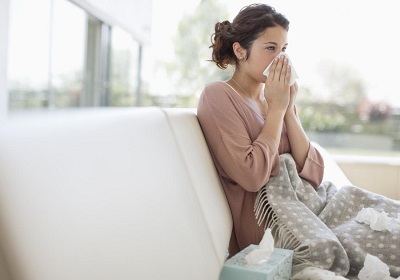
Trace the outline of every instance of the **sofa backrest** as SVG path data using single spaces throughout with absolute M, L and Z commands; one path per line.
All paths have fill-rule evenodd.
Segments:
M 165 110 L 158 108 L 126 108 L 122 109 L 90 109 L 30 114 L 12 117 L 0 129 L 0 247 L 12 278 L 16 280 L 145 279 L 217 279 L 225 257 L 232 225 L 229 209 L 194 111 L 188 110 Z

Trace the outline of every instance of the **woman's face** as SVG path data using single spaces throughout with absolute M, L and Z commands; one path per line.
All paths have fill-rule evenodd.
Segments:
M 262 34 L 253 42 L 251 49 L 251 54 L 247 62 L 248 72 L 253 78 L 259 82 L 265 82 L 266 77 L 262 74 L 265 69 L 272 61 L 278 54 L 285 51 L 288 44 L 287 41 L 287 36 L 288 32 L 280 26 L 266 28 Z

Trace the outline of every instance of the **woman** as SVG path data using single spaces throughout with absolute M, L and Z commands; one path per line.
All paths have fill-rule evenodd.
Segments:
M 264 235 L 264 225 L 258 226 L 253 209 L 257 193 L 268 181 L 270 177 L 279 175 L 279 155 L 283 153 L 291 153 L 295 161 L 300 176 L 308 181 L 316 189 L 321 183 L 324 170 L 323 160 L 320 154 L 310 143 L 296 114 L 295 101 L 298 88 L 296 82 L 290 87 L 291 68 L 286 57 L 275 58 L 286 50 L 289 21 L 272 7 L 264 4 L 254 4 L 243 8 L 232 22 L 224 21 L 215 25 L 215 32 L 212 38 L 212 61 L 223 70 L 229 65 L 236 66 L 233 75 L 228 81 L 218 81 L 207 84 L 203 91 L 198 104 L 198 117 L 222 183 L 233 216 L 233 225 L 228 254 L 233 255 L 251 244 L 258 244 Z M 273 60 L 268 78 L 262 73 Z

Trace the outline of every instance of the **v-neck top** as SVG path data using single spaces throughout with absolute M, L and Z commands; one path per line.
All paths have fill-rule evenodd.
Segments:
M 255 103 L 251 103 L 243 97 L 228 84 L 222 81 L 216 81 L 206 85 L 201 94 L 197 110 L 198 118 L 224 190 L 233 217 L 233 226 L 229 249 L 229 255 L 233 255 L 251 244 L 259 244 L 264 234 L 264 225 L 258 226 L 253 209 L 257 193 L 268 181 L 270 177 L 279 175 L 279 154 L 291 152 L 290 145 L 285 125 L 283 125 L 280 142 L 276 143 L 270 136 L 261 133 L 265 119 L 261 116 Z M 323 158 L 315 147 L 310 144 L 306 161 L 302 170 L 298 170 L 300 176 L 308 181 L 315 189 L 321 184 L 324 171 Z
M 261 114 L 259 110 L 258 106 L 255 100 L 252 100 L 252 102 L 249 102 L 248 98 L 249 99 L 251 99 L 251 97 L 245 98 L 234 88 L 226 82 L 223 82 L 228 86 L 243 99 L 244 103 L 246 103 L 249 107 L 252 110 L 262 118 L 265 120 L 266 116 Z

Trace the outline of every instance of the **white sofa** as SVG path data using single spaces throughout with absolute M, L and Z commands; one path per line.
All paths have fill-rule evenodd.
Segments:
M 103 108 L 20 114 L 11 116 L 0 128 L 0 247 L 3 258 L 0 262 L 0 279 L 25 280 L 106 280 L 156 279 L 171 280 L 181 279 L 202 280 L 217 280 L 225 259 L 232 225 L 230 212 L 198 121 L 194 109 L 165 109 L 150 107 L 146 108 Z M 325 178 L 341 185 L 350 183 L 326 151 L 320 148 L 325 157 L 326 171 Z

